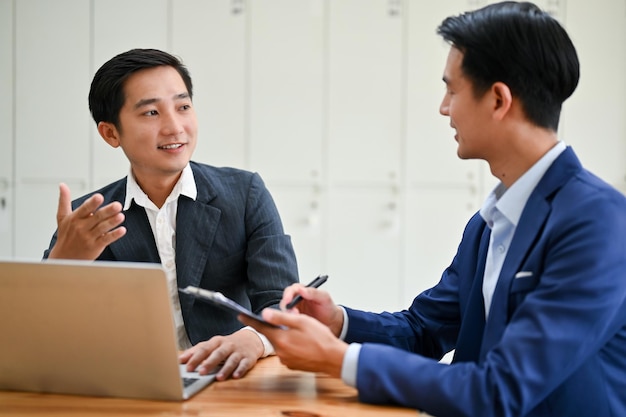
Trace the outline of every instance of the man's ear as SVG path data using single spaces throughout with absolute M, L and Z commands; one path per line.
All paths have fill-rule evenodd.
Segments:
M 97 129 L 100 135 L 108 144 L 114 148 L 116 148 L 120 146 L 119 138 L 119 134 L 117 129 L 113 123 L 107 122 L 98 122 Z
M 497 82 L 492 85 L 491 89 L 491 93 L 494 98 L 494 116 L 499 120 L 503 119 L 510 110 L 513 103 L 513 97 L 510 89 L 505 83 Z

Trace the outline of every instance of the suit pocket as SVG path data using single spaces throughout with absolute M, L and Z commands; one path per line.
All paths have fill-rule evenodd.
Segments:
M 538 279 L 537 276 L 532 275 L 530 276 L 524 276 L 512 279 L 509 295 L 508 315 L 509 320 L 519 306 L 524 300 L 528 293 L 535 289 L 538 283 Z
M 532 276 L 525 276 L 513 279 L 511 286 L 510 293 L 511 295 L 516 293 L 523 292 L 527 292 L 535 288 L 537 284 L 537 280 L 535 276 L 531 275 Z

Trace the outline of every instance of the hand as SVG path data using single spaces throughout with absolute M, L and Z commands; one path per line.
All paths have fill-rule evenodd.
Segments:
M 335 304 L 327 292 L 300 284 L 293 284 L 285 289 L 283 293 L 283 297 L 280 303 L 280 308 L 284 310 L 286 305 L 297 295 L 301 295 L 302 299 L 292 311 L 298 312 L 313 317 L 330 328 L 333 334 L 338 337 L 342 329 L 344 317 L 341 308 Z
M 231 376 L 236 379 L 243 377 L 256 363 L 264 352 L 264 346 L 258 335 L 249 329 L 242 329 L 228 336 L 215 336 L 207 341 L 199 343 L 183 352 L 179 357 L 180 363 L 186 363 L 188 372 L 196 370 L 202 375 L 209 374 L 222 364 L 216 376 L 217 380 L 224 380 Z
M 59 187 L 60 191 L 57 215 L 57 240 L 49 255 L 50 258 L 95 260 L 108 245 L 125 235 L 126 231 L 125 227 L 117 227 L 125 220 L 122 211 L 122 205 L 118 202 L 113 202 L 103 207 L 100 207 L 104 200 L 103 196 L 99 194 L 94 194 L 75 210 L 71 210 L 71 197 L 69 188 L 63 182 Z
M 344 356 L 348 345 L 333 335 L 327 326 L 309 316 L 292 312 L 282 312 L 267 307 L 262 313 L 263 318 L 270 323 L 284 328 L 275 328 L 249 318 L 243 315 L 237 317 L 245 324 L 253 327 L 269 339 L 282 363 L 291 369 L 302 370 L 312 372 L 323 372 L 334 377 L 340 377 Z

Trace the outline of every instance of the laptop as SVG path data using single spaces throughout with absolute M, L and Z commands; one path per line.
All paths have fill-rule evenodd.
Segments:
M 0 261 L 0 390 L 8 390 L 175 401 L 186 400 L 215 380 L 215 374 L 201 376 L 196 372 L 185 372 L 185 366 L 178 363 L 178 352 L 174 324 L 165 273 L 158 264 L 116 262 L 49 260 L 45 261 Z

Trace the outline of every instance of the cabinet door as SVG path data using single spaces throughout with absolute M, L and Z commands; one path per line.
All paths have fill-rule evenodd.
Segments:
M 414 297 L 424 290 L 430 288 L 438 282 L 444 269 L 451 263 L 461 239 L 465 225 L 469 219 L 479 208 L 482 201 L 478 198 L 476 190 L 463 186 L 458 187 L 433 185 L 429 186 L 412 187 L 408 190 L 407 199 L 407 207 L 405 217 L 405 231 L 406 235 L 404 253 L 405 274 L 402 284 L 402 304 L 405 309 L 410 305 Z
M 446 17 L 464 12 L 470 8 L 468 0 L 454 0 L 429 4 L 429 13 L 424 13 L 424 9 L 414 2 L 408 2 L 407 83 L 406 140 L 406 166 L 408 182 L 413 186 L 428 184 L 476 186 L 479 176 L 480 161 L 462 161 L 457 156 L 457 145 L 454 139 L 455 130 L 450 127 L 450 119 L 439 114 L 439 108 L 445 92 L 445 85 L 442 80 L 443 72 L 450 47 L 436 32 L 437 28 Z
M 267 184 L 278 208 L 286 234 L 290 234 L 297 260 L 300 279 L 304 284 L 318 275 L 327 272 L 324 254 L 323 237 L 326 230 L 326 195 L 320 187 L 316 186 L 305 187 L 301 186 L 292 186 L 268 182 Z
M 21 183 L 15 193 L 18 204 L 15 215 L 16 219 L 15 248 L 16 257 L 30 259 L 41 259 L 44 251 L 49 246 L 50 240 L 57 226 L 56 221 L 56 214 L 58 206 L 58 188 L 56 184 L 41 182 Z M 78 197 L 88 191 L 83 181 L 77 182 L 65 181 L 72 191 L 72 197 Z
M 246 17 L 248 12 L 243 1 L 229 0 L 173 0 L 172 13 L 172 52 L 179 56 L 190 70 L 194 85 L 194 104 L 198 119 L 199 129 L 198 143 L 193 159 L 200 162 L 221 166 L 247 167 L 246 154 L 246 103 L 245 99 L 246 89 L 245 77 L 246 71 Z
M 249 93 L 250 106 L 249 123 L 251 169 L 261 172 L 265 179 L 294 182 L 306 182 L 317 181 L 322 169 L 322 160 L 324 77 L 324 5 L 322 0 L 260 0 L 250 2 Z
M 329 2 L 328 44 L 328 140 L 330 177 L 333 183 L 385 183 L 398 177 L 401 158 L 403 91 L 403 2 L 383 0 L 334 0 Z
M 400 308 L 401 246 L 401 195 L 396 188 L 381 186 L 353 187 L 332 187 L 329 201 L 330 209 L 328 230 L 325 245 L 328 268 L 325 272 L 329 274 L 328 289 L 336 302 L 356 308 L 374 311 L 389 310 L 393 311 Z
M 16 133 L 16 167 L 17 181 L 57 180 L 70 178 L 84 180 L 88 177 L 89 129 L 86 98 L 89 87 L 89 3 L 81 0 L 66 0 L 55 2 L 44 0 L 23 0 L 15 3 L 16 11 L 15 43 Z
M 39 258 L 55 227 L 56 204 L 58 197 L 58 182 L 63 181 L 73 186 L 74 196 L 85 191 L 89 176 L 89 136 L 90 128 L 86 100 L 90 82 L 89 71 L 89 28 L 90 16 L 89 3 L 82 0 L 65 0 L 52 2 L 45 0 L 23 0 L 15 3 L 15 92 L 16 96 L 15 145 L 16 198 L 15 203 L 15 256 Z
M 168 0 L 135 0 L 131 1 L 119 0 L 93 0 L 93 43 L 92 58 L 90 74 L 93 76 L 99 67 L 114 56 L 133 48 L 154 48 L 166 50 L 168 43 Z M 94 120 L 90 119 L 90 131 L 92 157 L 93 183 L 89 188 L 98 188 L 127 175 L 129 168 L 129 163 L 121 148 L 112 148 L 99 136 Z M 86 103 L 86 95 L 80 103 Z
M 14 201 L 13 194 L 13 147 L 14 143 L 13 138 L 13 78 L 13 2 L 8 0 L 0 0 L 0 91 L 4 92 L 0 96 L 0 147 L 2 151 L 0 155 L 0 258 L 7 258 L 13 256 L 13 205 Z
M 626 193 L 626 83 L 626 48 L 622 45 L 626 44 L 626 1 L 602 0 L 594 2 L 568 0 L 564 22 L 577 50 L 581 64 L 581 78 L 577 89 L 569 100 L 565 102 L 560 129 L 560 135 L 566 143 L 572 145 L 585 167 Z

